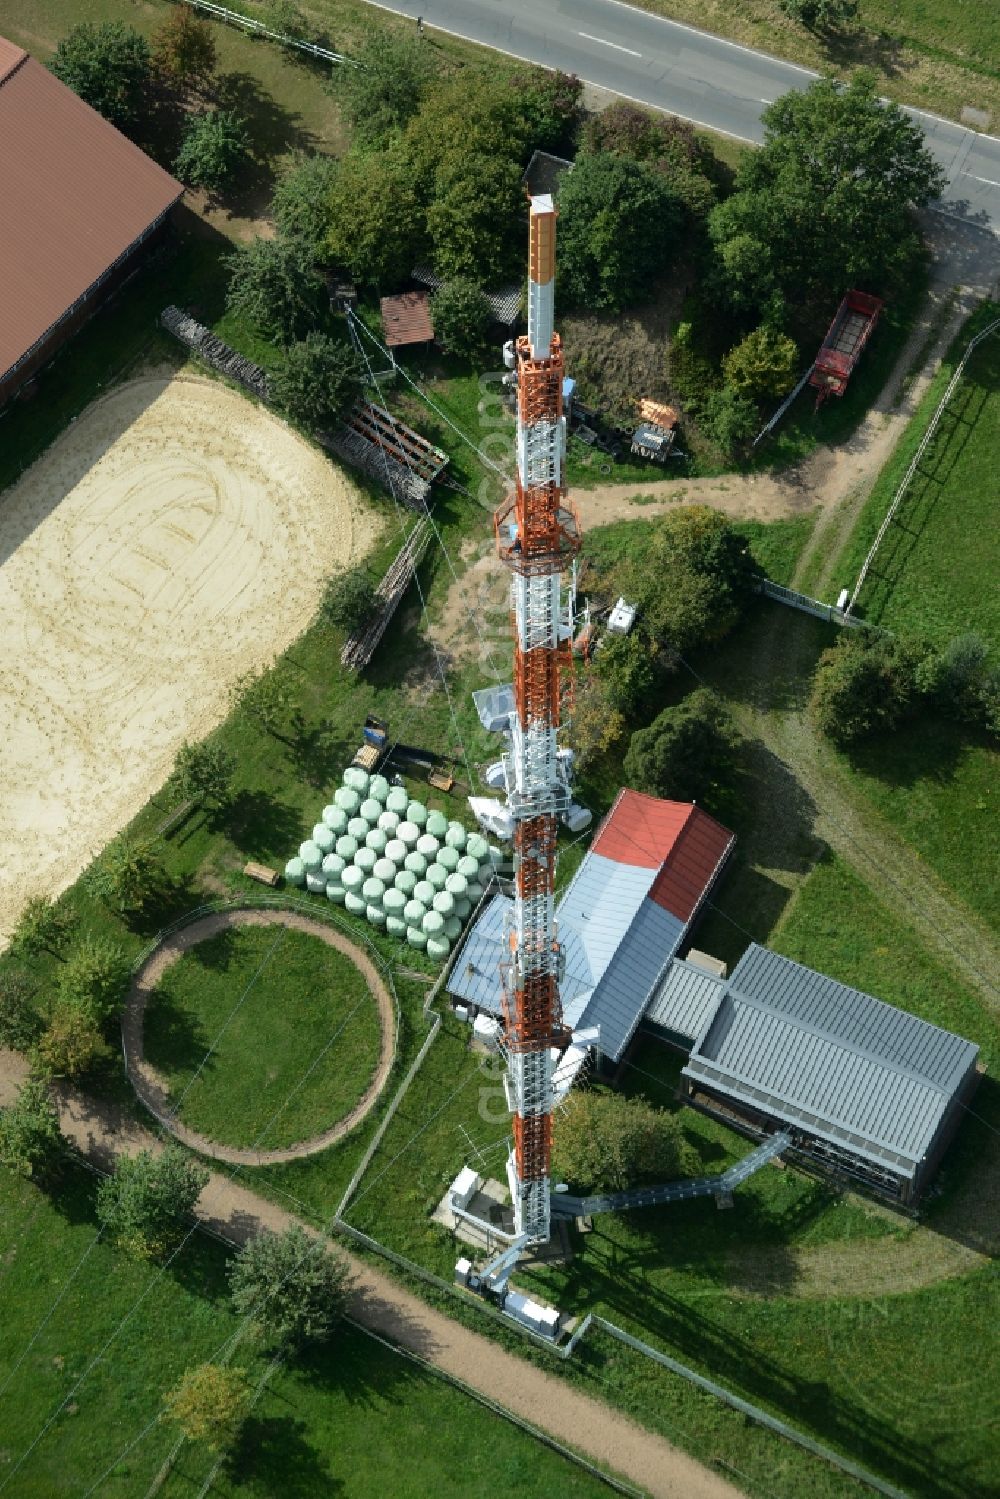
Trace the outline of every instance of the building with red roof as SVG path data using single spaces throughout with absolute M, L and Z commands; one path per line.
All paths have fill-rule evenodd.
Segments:
M 592 1044 L 608 1061 L 620 1061 L 659 982 L 676 954 L 686 945 L 693 926 L 735 843 L 734 835 L 695 804 L 663 800 L 623 788 L 557 907 L 558 930 L 566 964 L 560 990 L 564 1019 L 571 1030 L 593 1032 Z M 505 923 L 511 901 L 499 894 L 486 906 L 478 921 L 470 928 L 451 969 L 447 988 L 456 1001 L 497 1016 L 502 1013 L 500 967 L 507 950 Z
M 0 281 L 3 315 L 0 319 L 0 407 L 38 371 L 116 286 L 129 275 L 183 193 L 181 185 L 25 51 L 0 36 Z

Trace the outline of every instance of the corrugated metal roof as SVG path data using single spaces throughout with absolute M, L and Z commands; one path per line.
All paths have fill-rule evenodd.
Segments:
M 626 865 L 603 857 L 592 849 L 581 863 L 558 907 L 559 934 L 562 940 L 565 931 L 574 931 L 579 935 L 586 949 L 590 971 L 594 984 L 600 980 L 629 929 L 652 881 L 654 870 Z
M 684 922 L 689 921 L 700 904 L 721 863 L 735 842 L 735 836 L 698 807 L 692 806 L 665 859 L 662 867 L 650 891 L 650 898 Z
M 582 1028 L 597 1026 L 600 1030 L 600 1051 L 615 1061 L 619 1060 L 643 1015 L 646 999 L 660 972 L 680 946 L 686 930 L 685 923 L 648 899 L 643 899 L 625 938 L 617 947 L 577 1023 Z
M 0 320 L 0 375 L 17 363 L 182 194 L 182 186 L 31 57 L 15 59 L 20 50 L 3 41 L 0 62 L 0 279 L 3 295 L 3 316 Z
M 430 298 L 427 292 L 413 291 L 390 297 L 381 298 L 381 313 L 386 345 L 391 348 L 431 341 L 434 335 L 430 309 Z
M 692 809 L 692 804 L 668 801 L 623 788 L 620 792 L 595 837 L 591 851 L 612 860 L 658 871 L 672 848 Z
M 726 987 L 726 981 L 685 960 L 675 958 L 654 990 L 645 1012 L 646 1019 L 670 1031 L 693 1044 L 714 1014 Z
M 979 1048 L 964 1039 L 754 944 L 738 963 L 710 1025 L 694 1047 L 684 1074 L 708 1083 L 714 1090 L 790 1123 L 804 1124 L 810 1132 L 910 1176 L 930 1149 L 953 1094 L 974 1065 Z
M 28 55 L 26 51 L 7 39 L 0 37 L 0 85 L 25 60 Z
M 513 283 L 485 294 L 495 321 L 501 324 L 509 325 L 515 322 L 521 309 L 523 298 L 523 287 L 521 283 Z M 437 275 L 430 266 L 421 265 L 414 268 L 412 272 L 413 279 L 435 291 L 445 284 L 445 279 Z

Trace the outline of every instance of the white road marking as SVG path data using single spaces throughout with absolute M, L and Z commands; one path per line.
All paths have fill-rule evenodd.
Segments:
M 576 32 L 579 37 L 604 45 L 637 58 L 641 58 L 642 54 L 637 51 L 586 33 Z
M 982 183 L 995 186 L 1000 188 L 1000 181 L 979 176 L 969 173 L 963 172 L 958 175 L 963 175 L 971 177 L 972 179 Z

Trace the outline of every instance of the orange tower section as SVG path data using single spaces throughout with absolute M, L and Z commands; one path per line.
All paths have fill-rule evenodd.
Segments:
M 514 1202 L 516 1232 L 537 1243 L 549 1238 L 549 1213 L 553 1048 L 565 1042 L 559 997 L 559 955 L 554 916 L 554 885 L 557 819 L 570 797 L 557 762 L 557 732 L 569 674 L 569 626 L 561 611 L 561 571 L 579 546 L 579 527 L 564 486 L 566 427 L 562 404 L 563 358 L 559 336 L 554 332 L 554 297 L 556 210 L 548 195 L 530 199 L 528 334 L 515 343 L 517 390 L 517 476 L 514 494 L 495 515 L 499 555 L 511 570 L 514 634 L 514 713 L 506 765 L 508 801 L 515 820 L 515 895 L 504 974 L 505 1037 L 508 1095 L 514 1118 L 514 1148 L 508 1169 Z

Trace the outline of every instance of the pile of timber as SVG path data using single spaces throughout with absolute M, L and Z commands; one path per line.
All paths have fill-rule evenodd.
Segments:
M 431 484 L 448 463 L 448 456 L 384 408 L 362 399 L 356 403 L 343 427 L 333 434 L 321 435 L 320 442 L 347 463 L 359 469 L 391 492 L 394 497 L 420 513 L 425 511 Z
M 263 401 L 268 401 L 267 375 L 260 367 L 234 350 L 210 330 L 172 304 L 164 309 L 160 317 L 161 325 L 187 346 L 206 363 L 240 384 Z
M 407 539 L 375 591 L 380 606 L 371 621 L 349 638 L 343 647 L 341 658 L 343 666 L 353 670 L 360 670 L 369 663 L 389 624 L 422 558 L 431 536 L 430 521 L 426 516 L 415 524 Z

